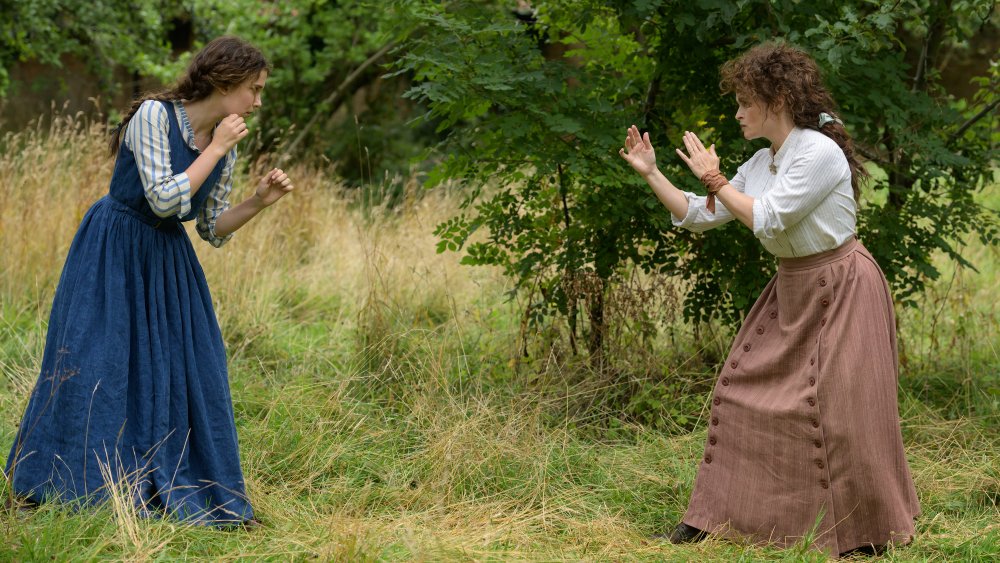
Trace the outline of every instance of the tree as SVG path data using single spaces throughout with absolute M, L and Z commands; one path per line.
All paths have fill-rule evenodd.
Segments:
M 236 34 L 259 46 L 274 64 L 265 92 L 265 108 L 255 124 L 261 135 L 249 148 L 253 153 L 273 152 L 291 148 L 295 153 L 286 156 L 297 159 L 315 158 L 321 155 L 339 163 L 339 172 L 350 181 L 358 183 L 372 180 L 370 171 L 385 168 L 406 171 L 409 158 L 419 153 L 421 130 L 404 126 L 412 108 L 398 105 L 404 82 L 382 82 L 383 65 L 396 41 L 406 36 L 408 29 L 392 10 L 369 0 L 344 0 L 337 2 L 318 0 L 290 0 L 262 2 L 255 0 L 194 0 L 192 7 L 199 37 L 203 40 L 225 33 Z M 367 114 L 358 122 L 351 101 L 358 91 L 364 91 Z
M 391 10 L 369 0 L 295 0 L 279 1 L 239 0 L 154 0 L 84 3 L 67 0 L 35 0 L 28 2 L 0 0 L 0 99 L 4 97 L 9 82 L 7 70 L 14 62 L 32 60 L 59 67 L 64 55 L 76 55 L 98 77 L 103 93 L 112 94 L 122 90 L 113 77 L 119 68 L 166 85 L 181 73 L 193 53 L 211 39 L 224 34 L 238 34 L 261 48 L 274 65 L 265 94 L 266 106 L 251 125 L 258 134 L 242 148 L 253 155 L 289 148 L 296 151 L 289 156 L 300 160 L 324 156 L 339 163 L 339 172 L 350 181 L 362 183 L 364 171 L 387 168 L 408 173 L 409 161 L 422 148 L 427 130 L 404 126 L 415 108 L 398 104 L 406 81 L 381 82 L 382 64 L 397 40 L 408 31 Z M 192 43 L 170 44 L 171 31 L 178 24 L 190 29 Z M 357 111 L 351 102 L 359 92 L 364 92 L 363 108 Z
M 3 98 L 10 84 L 8 69 L 16 62 L 30 60 L 60 66 L 62 57 L 67 54 L 79 56 L 98 79 L 104 92 L 110 92 L 119 87 L 112 78 L 115 67 L 121 66 L 131 71 L 144 70 L 151 60 L 166 59 L 170 52 L 166 37 L 166 30 L 171 17 L 177 10 L 176 4 L 167 0 L 140 0 L 132 2 L 79 2 L 72 0 L 34 0 L 27 2 L 12 0 L 0 0 L 0 70 L 0 98 Z
M 718 145 L 729 173 L 760 146 L 744 144 L 734 118 L 735 102 L 719 95 L 717 70 L 724 61 L 765 39 L 783 38 L 815 53 L 841 106 L 838 111 L 873 162 L 882 168 L 862 206 L 862 236 L 884 268 L 898 298 L 904 301 L 937 274 L 929 258 L 938 249 L 962 261 L 955 243 L 976 227 L 985 240 L 996 241 L 997 217 L 973 202 L 974 191 L 990 178 L 995 148 L 989 134 L 995 129 L 996 74 L 984 79 L 970 109 L 943 92 L 930 43 L 957 45 L 993 17 L 991 2 L 902 1 L 892 4 L 863 1 L 818 4 L 784 0 L 666 2 L 658 0 L 536 2 L 536 19 L 527 26 L 493 3 L 457 1 L 418 6 L 399 1 L 418 26 L 395 65 L 416 80 L 406 95 L 427 105 L 447 137 L 429 184 L 448 179 L 463 181 L 470 189 L 464 213 L 439 226 L 440 250 L 465 250 L 464 263 L 500 265 L 529 299 L 524 318 L 537 325 L 552 317 L 565 318 L 572 343 L 584 294 L 590 357 L 601 362 L 606 326 L 603 307 L 618 275 L 627 267 L 679 275 L 692 282 L 684 306 L 685 316 L 698 322 L 717 317 L 733 323 L 750 306 L 775 266 L 750 233 L 734 224 L 703 237 L 672 228 L 668 213 L 616 155 L 626 126 L 633 123 L 652 132 L 664 172 L 683 187 L 697 192 L 701 188 L 669 151 L 684 130 L 695 130 Z M 903 37 L 926 37 L 927 52 L 915 71 L 907 66 Z M 543 47 L 562 44 L 568 48 L 561 58 L 545 58 Z M 585 294 L 575 290 L 581 277 L 593 280 Z M 469 242 L 477 230 L 486 230 L 485 240 Z

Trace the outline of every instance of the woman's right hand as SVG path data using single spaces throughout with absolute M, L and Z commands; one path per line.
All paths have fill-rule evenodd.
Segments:
M 650 142 L 648 132 L 642 135 L 634 124 L 633 125 L 627 129 L 625 143 L 625 147 L 619 150 L 619 154 L 640 174 L 645 177 L 650 175 L 657 169 L 656 165 L 655 152 Z
M 223 119 L 215 128 L 211 144 L 216 145 L 221 151 L 223 155 L 227 154 L 241 140 L 248 134 L 248 128 L 243 117 L 236 114 L 231 114 Z

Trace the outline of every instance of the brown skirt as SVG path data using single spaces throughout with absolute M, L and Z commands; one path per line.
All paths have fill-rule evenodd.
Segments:
M 912 538 L 919 505 L 903 449 L 897 405 L 898 358 L 893 307 L 885 276 L 867 250 L 854 239 L 837 249 L 804 258 L 782 259 L 777 273 L 756 302 L 736 338 L 714 389 L 707 442 L 684 523 L 715 534 L 786 546 L 805 541 L 833 555 L 866 545 L 905 544 Z

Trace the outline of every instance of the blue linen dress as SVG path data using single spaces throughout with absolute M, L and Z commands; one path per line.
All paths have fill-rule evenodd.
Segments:
M 181 222 L 194 219 L 221 175 L 225 160 L 221 160 L 191 200 L 191 210 L 183 217 L 160 218 L 153 213 L 146 199 L 133 151 L 122 142 L 108 194 L 93 205 L 83 219 L 69 251 L 55 295 L 40 374 L 8 458 L 6 471 L 15 493 L 36 502 L 52 499 L 93 503 L 106 499 L 111 486 L 131 497 L 142 515 L 166 514 L 197 523 L 226 525 L 250 520 L 254 515 L 245 493 L 228 380 L 225 349 L 202 268 Z M 184 141 L 173 109 L 168 102 L 170 163 L 174 175 L 184 172 L 199 154 Z

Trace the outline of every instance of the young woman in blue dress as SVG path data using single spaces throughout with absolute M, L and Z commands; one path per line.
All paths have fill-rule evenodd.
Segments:
M 175 87 L 137 100 L 111 136 L 110 147 L 116 161 L 108 195 L 96 202 L 84 217 L 71 245 L 53 302 L 39 378 L 30 398 L 5 467 L 15 497 L 31 504 L 53 499 L 85 505 L 103 501 L 114 491 L 130 496 L 141 514 L 173 516 L 190 522 L 229 526 L 256 522 L 244 485 L 229 388 L 225 349 L 204 274 L 181 222 L 195 220 L 197 234 L 215 247 L 223 246 L 239 228 L 294 189 L 286 173 L 274 168 L 260 180 L 252 196 L 230 207 L 237 145 L 249 132 L 245 119 L 258 109 L 270 68 L 261 51 L 237 37 L 222 37 L 209 42 L 194 58 Z

